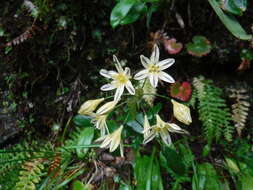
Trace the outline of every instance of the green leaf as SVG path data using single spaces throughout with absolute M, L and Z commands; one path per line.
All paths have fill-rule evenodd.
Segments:
M 143 125 L 144 117 L 142 113 L 141 113 L 137 114 L 137 115 L 135 120 L 128 121 L 127 124 L 128 126 L 132 128 L 135 132 L 140 133 L 142 133 L 143 129 Z
M 188 53 L 194 56 L 200 57 L 206 55 L 210 52 L 212 47 L 211 46 L 209 41 L 206 37 L 202 36 L 194 36 L 192 40 L 194 42 L 186 44 L 186 46 Z
M 129 12 L 132 7 L 134 6 L 135 2 L 135 0 L 123 0 L 119 2 L 118 2 L 114 8 L 113 9 L 111 13 L 110 19 L 110 23 L 113 28 L 117 27 L 126 16 Z
M 90 145 L 94 137 L 94 128 L 92 127 L 88 127 L 81 131 L 81 135 L 80 133 L 78 140 L 77 141 L 77 146 L 81 146 Z M 76 148 L 77 156 L 80 158 L 84 158 L 88 150 L 88 148 Z
M 121 25 L 125 25 L 135 22 L 141 15 L 142 14 L 146 12 L 147 10 L 147 5 L 146 7 L 145 3 L 140 2 L 136 2 L 129 12 L 120 22 Z
M 220 182 L 219 177 L 216 171 L 213 166 L 209 163 L 202 163 L 204 164 L 199 164 L 197 167 L 197 173 L 194 174 L 193 178 L 193 184 L 194 190 L 223 190 L 219 188 L 222 187 Z M 194 178 L 197 178 L 197 180 L 195 179 Z
M 88 190 L 82 182 L 78 180 L 77 180 L 73 182 L 73 187 L 72 185 L 73 189 L 74 190 Z
M 253 177 L 249 175 L 241 175 L 239 178 L 240 183 L 241 187 L 241 190 L 252 190 L 253 188 Z
M 223 12 L 220 7 L 218 2 L 215 0 L 208 0 L 210 4 L 222 22 L 229 31 L 236 37 L 242 40 L 250 40 L 252 37 L 252 35 L 247 34 L 245 31 L 238 22 L 232 15 L 228 15 Z
M 91 126 L 90 117 L 88 116 L 80 115 L 76 115 L 73 119 L 74 124 L 78 126 L 83 127 Z
M 182 160 L 182 157 L 174 150 L 168 147 L 163 147 L 161 152 L 160 153 L 160 158 L 161 166 L 163 166 L 169 173 L 169 169 L 170 169 L 176 174 L 180 176 L 184 176 L 185 172 L 186 169 L 184 164 Z
M 230 13 L 237 15 L 242 15 L 245 10 L 246 10 L 247 6 L 247 0 L 226 0 L 222 1 L 222 6 L 221 4 L 222 9 Z

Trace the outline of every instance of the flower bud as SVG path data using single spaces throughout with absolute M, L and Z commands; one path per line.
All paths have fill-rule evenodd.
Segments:
M 176 119 L 185 124 L 188 125 L 192 122 L 192 120 L 189 107 L 186 106 L 180 103 L 179 103 L 172 99 L 171 101 L 173 105 L 173 113 L 176 118 Z
M 82 104 L 78 112 L 78 114 L 87 115 L 88 115 L 95 110 L 98 105 L 103 101 L 104 101 L 104 98 L 99 98 L 101 99 L 89 100 L 87 101 Z

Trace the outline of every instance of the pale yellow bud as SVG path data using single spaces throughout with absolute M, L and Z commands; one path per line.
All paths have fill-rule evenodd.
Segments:
M 78 112 L 78 114 L 87 115 L 88 115 L 93 112 L 102 101 L 104 101 L 104 98 L 100 98 L 100 99 L 89 100 L 83 103 L 80 108 Z
M 108 102 L 99 108 L 96 112 L 96 113 L 101 115 L 104 114 L 105 114 L 113 110 L 117 103 L 117 101 L 111 101 L 109 102 Z
M 173 113 L 176 118 L 176 119 L 185 124 L 188 125 L 192 122 L 192 120 L 189 107 L 186 106 L 180 103 L 179 103 L 172 99 L 171 101 L 173 105 Z

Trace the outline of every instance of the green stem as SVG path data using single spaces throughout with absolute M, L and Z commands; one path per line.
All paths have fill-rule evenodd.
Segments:
M 167 100 L 171 100 L 171 98 L 169 98 L 169 97 L 158 94 L 146 93 L 142 95 L 151 95 L 163 98 Z

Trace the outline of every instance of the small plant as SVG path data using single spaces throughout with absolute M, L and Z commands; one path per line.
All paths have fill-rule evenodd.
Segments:
M 207 55 L 209 53 L 210 53 L 212 46 L 211 48 L 210 42 L 206 37 L 202 36 L 194 36 L 192 40 L 194 42 L 186 44 L 186 46 L 188 53 L 194 56 L 201 57 Z

